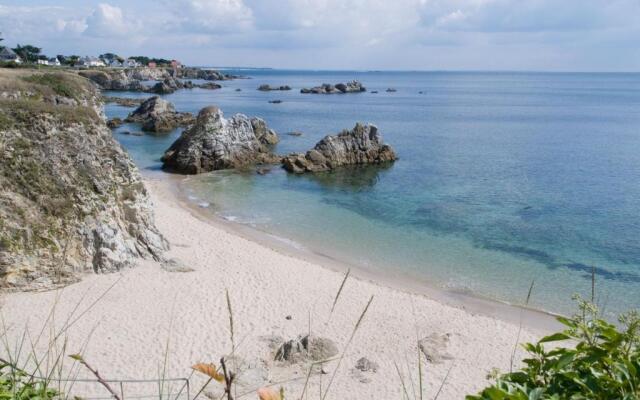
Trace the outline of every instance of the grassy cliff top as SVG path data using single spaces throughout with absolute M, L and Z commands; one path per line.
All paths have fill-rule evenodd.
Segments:
M 99 94 L 96 88 L 86 79 L 74 73 L 59 71 L 51 72 L 38 70 L 24 69 L 0 69 L 0 131 L 28 124 L 33 117 L 37 115 L 47 114 L 64 123 L 88 123 L 97 121 L 98 115 L 95 108 L 99 103 Z

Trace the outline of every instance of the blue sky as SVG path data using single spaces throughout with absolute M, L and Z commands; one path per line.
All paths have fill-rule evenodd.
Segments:
M 640 71 L 640 0 L 104 0 L 0 0 L 0 29 L 7 45 L 32 44 L 42 47 L 47 55 L 64 54 L 95 55 L 109 51 L 124 55 L 145 55 L 179 59 L 190 65 L 240 66 L 323 69 L 499 70 L 588 71 Z

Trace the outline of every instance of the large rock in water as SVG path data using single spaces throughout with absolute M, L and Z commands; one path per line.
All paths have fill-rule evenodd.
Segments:
M 350 93 L 354 93 L 365 92 L 366 88 L 358 81 L 354 80 L 347 83 L 339 83 L 334 85 L 326 83 L 323 83 L 322 85 L 310 88 L 303 88 L 300 92 L 304 94 L 312 93 L 313 94 L 333 94 Z
M 21 81 L 25 76 L 38 77 L 31 71 L 16 71 L 0 70 L 0 86 L 18 89 L 15 96 L 0 103 L 0 147 L 3 156 L 0 165 L 0 287 L 19 289 L 44 289 L 76 281 L 83 272 L 109 272 L 136 265 L 138 258 L 162 259 L 167 243 L 154 225 L 153 212 L 148 193 L 132 160 L 112 136 L 103 119 L 100 94 L 87 80 L 68 73 L 48 74 L 43 78 Z M 68 96 L 64 102 L 57 99 L 64 94 Z M 57 97 L 49 97 L 49 93 L 57 93 Z
M 317 143 L 314 148 L 310 150 L 305 154 L 292 154 L 283 158 L 283 166 L 287 171 L 296 173 L 328 171 L 338 167 L 346 165 L 377 164 L 396 160 L 396 155 L 393 149 L 382 141 L 382 137 L 375 125 L 368 124 L 364 125 L 357 123 L 353 130 L 345 130 L 337 135 L 327 136 Z
M 195 119 L 191 113 L 185 113 L 177 112 L 171 103 L 157 96 L 153 96 L 145 101 L 124 120 L 128 122 L 142 123 L 142 130 L 149 132 L 164 133 L 169 132 L 175 129 L 179 126 L 187 126 L 193 123 Z
M 277 143 L 278 138 L 275 132 L 267 127 L 266 123 L 261 118 L 249 118 L 242 114 L 237 114 L 229 119 L 225 119 L 221 110 L 211 105 L 201 110 L 194 125 L 182 133 L 181 137 L 175 141 L 162 158 L 164 168 L 187 174 L 195 174 L 215 170 L 235 168 L 240 168 L 254 164 L 279 162 L 280 158 L 272 153 L 268 145 Z

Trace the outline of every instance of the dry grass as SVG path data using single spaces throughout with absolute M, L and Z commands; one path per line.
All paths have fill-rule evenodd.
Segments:
M 12 69 L 0 68 L 0 92 L 15 94 L 25 97 L 40 99 L 53 96 L 62 96 L 74 99 L 81 99 L 85 98 L 89 95 L 95 95 L 95 90 L 88 80 L 72 72 L 52 71 L 43 71 L 35 69 Z

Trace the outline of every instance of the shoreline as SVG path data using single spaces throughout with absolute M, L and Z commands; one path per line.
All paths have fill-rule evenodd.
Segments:
M 519 324 L 536 333 L 547 334 L 564 328 L 556 319 L 559 314 L 494 299 L 475 293 L 468 293 L 439 287 L 431 283 L 426 279 L 406 275 L 390 277 L 380 270 L 369 270 L 365 267 L 346 262 L 330 255 L 318 252 L 303 245 L 296 247 L 297 242 L 248 225 L 224 219 L 207 208 L 201 207 L 182 193 L 182 186 L 189 176 L 160 173 L 143 176 L 147 184 L 152 183 L 166 194 L 171 195 L 176 203 L 186 210 L 195 218 L 216 228 L 221 229 L 286 256 L 292 257 L 319 266 L 335 273 L 345 274 L 349 269 L 350 277 L 379 286 L 409 294 L 422 296 L 448 306 L 455 307 L 470 313 L 495 318 L 508 323 Z
M 333 359 L 324 364 L 325 371 L 336 376 L 330 399 L 402 398 L 402 389 L 397 368 L 405 379 L 417 380 L 416 353 L 421 354 L 425 395 L 430 399 L 437 392 L 443 400 L 458 399 L 477 392 L 489 384 L 488 373 L 517 368 L 526 354 L 520 343 L 534 342 L 546 332 L 545 322 L 553 319 L 548 315 L 461 295 L 390 282 L 354 269 L 346 282 L 343 273 L 348 266 L 319 254 L 296 253 L 267 234 L 202 214 L 179 199 L 175 176 L 145 174 L 143 181 L 153 204 L 156 226 L 172 246 L 165 254 L 169 263 L 141 259 L 136 267 L 109 274 L 84 273 L 83 280 L 55 291 L 6 293 L 2 300 L 2 315 L 9 323 L 5 341 L 18 347 L 26 332 L 44 332 L 41 341 L 33 345 L 34 351 L 43 355 L 57 336 L 59 349 L 67 354 L 78 351 L 109 380 L 157 380 L 161 364 L 168 366 L 162 376 L 190 379 L 191 387 L 199 387 L 207 380 L 189 367 L 197 363 L 214 363 L 230 354 L 238 358 L 238 393 L 251 393 L 265 385 L 282 385 L 292 399 L 302 393 L 309 364 L 280 362 L 275 357 L 278 348 L 286 342 L 309 334 L 331 341 L 342 362 Z M 88 383 L 74 386 L 70 396 L 99 397 L 107 395 L 101 386 Z M 326 374 L 319 373 L 311 374 L 307 390 L 316 394 L 326 383 Z M 129 397 L 150 395 L 157 389 L 151 385 L 125 388 Z M 69 363 L 59 373 L 89 380 L 96 378 L 84 369 L 75 372 Z M 362 357 L 377 363 L 376 371 L 360 371 L 357 366 Z M 55 325 L 73 320 L 63 336 L 55 335 Z M 221 387 L 213 384 L 209 388 L 214 398 L 220 397 Z M 230 307 L 237 342 L 229 334 Z M 55 310 L 55 320 L 47 318 Z

